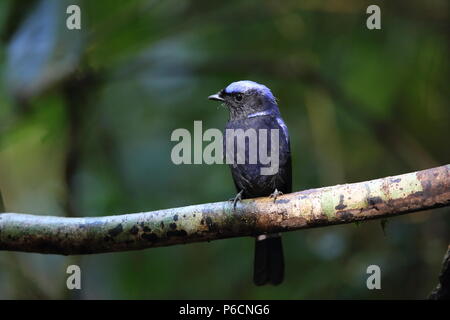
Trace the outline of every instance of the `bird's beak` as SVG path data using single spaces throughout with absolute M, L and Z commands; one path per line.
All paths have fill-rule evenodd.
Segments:
M 222 101 L 220 102 L 226 101 L 221 97 L 221 93 L 220 92 L 209 96 L 208 99 L 211 100 Z

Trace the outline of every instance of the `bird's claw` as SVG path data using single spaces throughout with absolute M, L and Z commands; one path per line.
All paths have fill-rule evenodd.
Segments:
M 276 188 L 275 190 L 269 197 L 269 198 L 273 198 L 274 199 L 274 203 L 275 203 L 278 196 L 283 195 L 283 192 L 279 191 Z
M 233 202 L 233 209 L 237 208 L 236 207 L 237 202 L 242 200 L 242 196 L 243 190 L 241 190 L 235 197 L 230 199 L 230 200 L 228 201 Z

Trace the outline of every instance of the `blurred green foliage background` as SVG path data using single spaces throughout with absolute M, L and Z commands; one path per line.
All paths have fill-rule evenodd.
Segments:
M 358 1 L 354 0 L 282 1 L 196 1 L 182 0 L 148 1 L 10 1 L 0 1 L 0 184 L 6 211 L 67 216 L 97 216 L 150 210 L 226 200 L 235 194 L 229 170 L 225 165 L 174 165 L 170 159 L 172 131 L 177 128 L 193 129 L 193 120 L 203 120 L 204 128 L 224 128 L 228 111 L 205 99 L 234 80 L 250 79 L 268 85 L 279 100 L 280 109 L 290 129 L 293 154 L 294 190 L 368 180 L 450 163 L 450 115 L 448 82 L 449 2 L 445 0 L 423 1 Z M 449 208 L 442 208 L 431 214 L 423 212 L 390 219 L 385 235 L 378 221 L 293 232 L 284 235 L 287 274 L 283 285 L 276 287 L 254 287 L 252 281 L 253 238 L 243 238 L 122 253 L 70 257 L 0 252 L 0 298 L 114 298 L 135 299 L 199 298 L 242 299 L 425 298 L 436 285 L 442 258 L 449 242 Z M 73 292 L 66 290 L 66 266 L 76 263 L 82 267 L 82 291 Z M 373 3 L 381 6 L 382 30 L 369 31 L 366 27 L 366 7 Z M 82 30 L 66 30 L 66 7 L 76 2 L 81 8 Z M 382 291 L 366 289 L 366 266 L 378 264 L 382 271 Z

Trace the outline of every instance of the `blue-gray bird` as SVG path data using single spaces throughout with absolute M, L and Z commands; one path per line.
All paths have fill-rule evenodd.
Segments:
M 275 98 L 268 87 L 252 81 L 247 80 L 234 82 L 216 94 L 209 96 L 209 100 L 216 100 L 225 104 L 229 111 L 230 117 L 225 129 L 255 129 L 258 134 L 261 129 L 267 129 L 268 150 L 270 155 L 270 129 L 278 129 L 279 166 L 276 173 L 269 175 L 261 174 L 261 168 L 269 166 L 261 164 L 259 156 L 261 143 L 259 133 L 257 137 L 257 141 L 258 163 L 249 163 L 249 139 L 245 140 L 245 163 L 236 163 L 238 155 L 234 154 L 234 163 L 230 165 L 232 176 L 238 193 L 235 198 L 235 202 L 242 199 L 266 196 L 273 197 L 275 202 L 277 196 L 283 193 L 290 193 L 292 188 L 292 180 L 291 157 L 289 136 L 287 127 L 282 118 Z M 282 283 L 284 276 L 284 259 L 281 238 L 280 234 L 266 234 L 256 237 L 254 264 L 254 283 L 258 285 L 271 284 L 276 285 Z M 236 141 L 233 141 L 233 152 L 237 153 Z M 224 150 L 226 150 L 226 135 L 225 133 Z

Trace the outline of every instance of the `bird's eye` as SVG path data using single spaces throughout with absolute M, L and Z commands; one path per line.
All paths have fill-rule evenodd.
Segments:
M 243 97 L 242 94 L 238 94 L 236 95 L 235 96 L 235 100 L 239 102 L 242 101 Z

